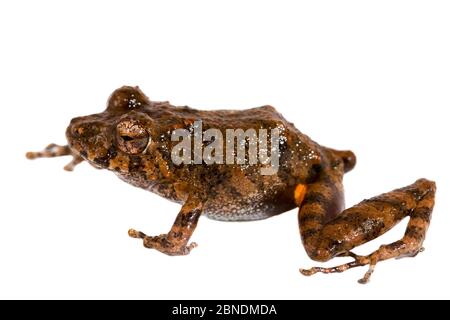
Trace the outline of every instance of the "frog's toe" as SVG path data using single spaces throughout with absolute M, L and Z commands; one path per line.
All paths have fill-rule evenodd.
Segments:
M 363 284 L 367 283 L 370 277 L 374 270 L 375 263 L 372 263 L 370 256 L 359 256 L 349 252 L 340 256 L 348 256 L 353 257 L 354 261 L 340 265 L 332 267 L 313 267 L 309 269 L 304 269 L 300 268 L 299 270 L 302 275 L 306 276 L 310 276 L 319 273 L 329 274 L 330 273 L 341 273 L 350 269 L 353 268 L 370 264 L 370 268 L 366 273 L 363 278 L 358 281 L 358 282 Z
M 74 155 L 72 160 L 65 166 L 64 165 L 64 170 L 69 171 L 73 171 L 75 167 L 79 164 L 85 160 L 82 157 Z
M 143 239 L 147 236 L 144 233 L 131 228 L 128 231 L 128 235 L 133 238 L 139 238 Z
M 48 158 L 72 155 L 72 151 L 68 145 L 63 145 L 63 146 L 52 143 L 51 142 L 44 150 L 36 152 L 27 152 L 25 155 L 27 159 Z

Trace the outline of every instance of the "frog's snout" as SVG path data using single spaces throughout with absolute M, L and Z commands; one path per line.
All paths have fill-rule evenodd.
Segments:
M 66 131 L 66 137 L 71 148 L 77 151 L 81 154 L 85 153 L 89 153 L 96 154 L 101 149 L 105 148 L 107 141 L 104 136 L 101 124 L 99 121 L 87 121 L 86 117 L 80 117 L 72 119 Z

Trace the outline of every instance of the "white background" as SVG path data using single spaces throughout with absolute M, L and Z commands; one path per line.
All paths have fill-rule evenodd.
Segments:
M 408 1 L 158 1 L 5 1 L 0 4 L 1 199 L 0 204 L 0 298 L 366 298 L 450 298 L 449 253 L 449 128 L 447 111 L 450 106 L 450 6 L 448 1 Z M 392 260 L 378 264 L 370 284 L 363 286 L 356 282 L 367 269 L 361 267 L 342 274 L 302 277 L 297 269 L 318 264 L 308 259 L 300 243 L 295 210 L 271 219 L 249 223 L 223 223 L 202 218 L 193 237 L 199 245 L 188 257 L 169 257 L 143 248 L 141 242 L 126 236 L 129 227 L 154 235 L 168 231 L 179 209 L 178 205 L 123 183 L 110 172 L 95 170 L 84 162 L 72 174 L 61 170 L 68 158 L 28 161 L 24 158 L 25 151 L 42 149 L 48 142 L 65 143 L 65 127 L 71 118 L 102 111 L 111 91 L 124 84 L 139 85 L 152 100 L 169 100 L 174 104 L 207 109 L 222 108 L 244 108 L 272 104 L 300 129 L 322 144 L 343 149 L 352 149 L 358 156 L 358 165 L 345 179 L 348 205 L 425 177 L 437 181 L 438 191 L 433 220 L 425 243 L 426 251 L 413 259 Z M 356 251 L 367 254 L 383 243 L 399 239 L 405 228 L 406 220 L 388 235 Z M 346 259 L 336 259 L 326 265 L 341 263 Z

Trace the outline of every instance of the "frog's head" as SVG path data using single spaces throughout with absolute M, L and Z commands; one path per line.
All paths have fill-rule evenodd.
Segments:
M 138 87 L 133 87 L 125 86 L 114 91 L 108 100 L 107 107 L 104 112 L 87 116 L 72 119 L 66 131 L 66 135 L 70 148 L 96 167 L 101 168 L 108 168 L 120 172 L 125 173 L 129 172 L 130 163 L 150 151 L 152 139 L 152 131 L 154 127 L 153 120 L 143 111 L 151 105 L 151 103 Z

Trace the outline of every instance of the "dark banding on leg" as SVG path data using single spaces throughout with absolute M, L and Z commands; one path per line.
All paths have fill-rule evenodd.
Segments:
M 309 256 L 317 261 L 326 261 L 337 256 L 352 256 L 355 261 L 331 268 L 315 267 L 307 270 L 300 269 L 301 274 L 310 275 L 318 272 L 327 273 L 341 272 L 357 266 L 369 265 L 369 269 L 359 283 L 367 283 L 378 262 L 392 258 L 413 257 L 423 250 L 422 246 L 431 218 L 436 187 L 434 182 L 421 178 L 411 185 L 403 188 L 398 189 L 364 201 L 344 211 L 334 219 L 324 224 L 315 237 L 308 240 Z M 383 245 L 377 250 L 366 256 L 357 256 L 350 252 L 353 248 L 374 239 L 388 231 L 400 221 L 409 215 L 410 220 L 402 239 L 387 245 Z
M 188 243 L 195 229 L 202 212 L 203 204 L 199 199 L 194 196 L 190 196 L 179 213 L 171 229 L 167 234 L 163 234 L 159 236 L 148 236 L 142 232 L 131 229 L 128 232 L 130 237 L 143 239 L 143 245 L 147 248 L 155 249 L 168 255 L 185 255 L 189 254 L 191 250 L 197 246 L 196 242 Z
M 298 220 L 302 242 L 308 254 L 314 259 L 311 255 L 315 252 L 316 240 L 320 233 L 325 223 L 334 219 L 344 208 L 344 194 L 342 182 L 343 170 L 339 175 L 332 172 L 322 172 L 317 182 L 310 184 L 305 187 L 305 194 L 300 202 L 296 194 L 294 195 L 297 204 L 300 208 L 298 216 Z

